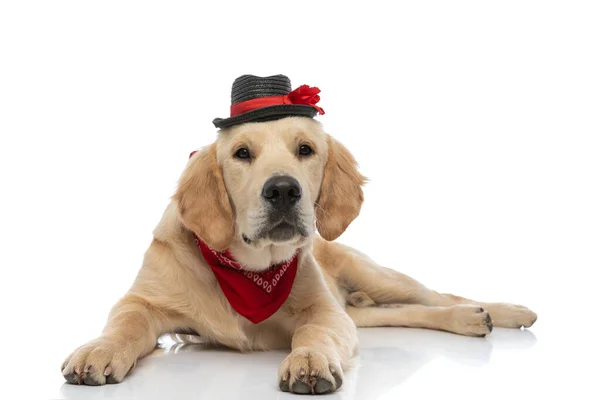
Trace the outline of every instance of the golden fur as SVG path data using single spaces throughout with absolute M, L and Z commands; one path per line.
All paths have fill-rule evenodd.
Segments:
M 339 236 L 359 213 L 363 200 L 362 186 L 365 181 L 349 151 L 340 143 L 325 133 L 317 122 L 307 118 L 287 118 L 275 121 L 244 124 L 221 132 L 216 142 L 198 152 L 191 158 L 180 179 L 177 190 L 154 231 L 154 239 L 146 253 L 138 276 L 125 296 L 113 307 L 100 337 L 75 350 L 62 365 L 62 372 L 68 382 L 92 385 L 121 382 L 137 360 L 152 351 L 160 334 L 172 332 L 187 332 L 197 334 L 206 340 L 243 351 L 292 348 L 279 370 L 279 388 L 296 393 L 324 393 L 337 390 L 343 382 L 343 371 L 349 367 L 358 347 L 356 326 L 400 326 L 436 329 L 472 336 L 483 336 L 489 333 L 492 325 L 515 328 L 532 325 L 538 317 L 525 307 L 501 303 L 481 303 L 431 290 L 406 275 L 380 266 L 356 250 L 332 241 Z M 299 269 L 290 297 L 273 316 L 260 324 L 252 324 L 232 310 L 195 243 L 192 231 L 217 251 L 227 249 L 248 269 L 260 270 L 287 259 L 299 248 Z M 300 206 L 303 226 L 309 233 L 280 243 L 259 236 L 249 244 L 242 240 L 242 232 L 252 235 L 259 230 L 266 212 L 258 194 L 266 179 L 275 174 L 287 174 L 298 180 L 303 190 Z M 245 163 L 231 156 L 240 145 L 249 147 L 254 158 Z M 296 152 L 300 144 L 308 144 L 315 150 L 312 156 L 300 160 Z

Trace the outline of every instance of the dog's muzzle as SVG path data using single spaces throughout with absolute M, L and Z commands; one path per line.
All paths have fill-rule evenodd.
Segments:
M 261 192 L 262 197 L 268 205 L 268 222 L 260 236 L 267 237 L 275 241 L 284 241 L 289 240 L 299 234 L 305 236 L 306 234 L 305 229 L 299 217 L 299 211 L 297 205 L 302 197 L 302 189 L 300 184 L 295 178 L 285 175 L 280 176 L 273 176 L 266 181 Z

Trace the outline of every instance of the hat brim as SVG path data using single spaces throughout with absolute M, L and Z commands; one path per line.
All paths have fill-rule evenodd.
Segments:
M 317 110 L 311 106 L 295 104 L 282 104 L 280 105 L 270 106 L 254 110 L 232 117 L 224 119 L 220 118 L 215 118 L 212 122 L 216 128 L 222 129 L 248 122 L 261 122 L 275 120 L 291 116 L 302 116 L 312 118 L 317 114 Z

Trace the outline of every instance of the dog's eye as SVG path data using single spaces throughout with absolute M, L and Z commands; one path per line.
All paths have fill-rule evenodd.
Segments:
M 311 147 L 307 145 L 301 145 L 298 150 L 298 154 L 301 156 L 307 156 L 313 153 L 313 151 Z
M 235 157 L 241 159 L 249 159 L 250 157 L 250 153 L 248 149 L 246 148 L 241 148 L 237 150 L 235 154 Z

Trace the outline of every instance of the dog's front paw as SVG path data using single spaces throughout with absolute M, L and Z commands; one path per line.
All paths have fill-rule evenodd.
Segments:
M 291 392 L 299 394 L 321 394 L 333 392 L 341 387 L 343 380 L 343 373 L 339 362 L 325 352 L 318 350 L 314 350 L 307 347 L 300 347 L 293 350 L 282 363 L 279 369 L 279 386 L 282 391 Z
M 125 376 L 134 365 L 136 360 L 133 349 L 128 349 L 115 341 L 101 337 L 84 345 L 76 350 L 66 359 L 61 368 L 61 371 L 66 381 L 72 384 L 81 384 L 94 386 L 107 384 L 119 383 L 123 380 Z

